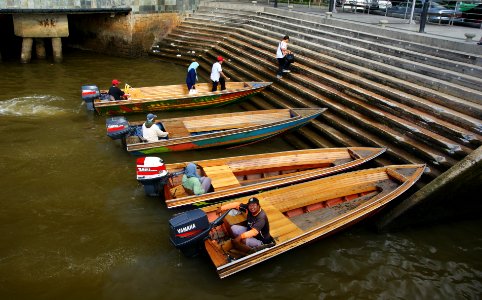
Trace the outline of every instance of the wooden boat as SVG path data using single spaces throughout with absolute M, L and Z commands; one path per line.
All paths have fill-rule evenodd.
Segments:
M 227 89 L 224 91 L 211 92 L 211 84 L 205 83 L 200 83 L 196 84 L 197 94 L 189 94 L 186 84 L 135 88 L 131 87 L 123 90 L 129 95 L 127 100 L 110 101 L 106 91 L 99 92 L 97 86 L 82 86 L 82 98 L 86 101 L 88 110 L 94 110 L 100 115 L 118 115 L 134 113 L 173 110 L 197 109 L 221 106 L 252 96 L 262 91 L 273 82 L 227 82 Z
M 245 222 L 245 214 L 232 214 L 233 210 L 228 211 L 218 218 L 216 214 L 217 205 L 191 210 L 175 216 L 169 221 L 171 228 L 170 238 L 172 243 L 186 255 L 193 255 L 198 246 L 206 250 L 217 270 L 219 276 L 223 278 L 257 264 L 294 248 L 324 237 L 355 223 L 375 213 L 409 189 L 420 178 L 426 165 L 394 165 L 339 174 L 260 193 L 256 196 L 268 217 L 271 235 L 276 243 L 257 248 L 250 254 L 234 249 L 229 229 L 231 225 Z M 246 203 L 249 196 L 231 201 Z
M 189 162 L 166 164 L 165 167 L 170 174 L 170 178 L 163 187 L 164 198 L 169 209 L 187 205 L 204 205 L 208 202 L 255 192 L 318 178 L 356 167 L 378 156 L 384 152 L 386 148 L 350 147 L 348 148 L 324 148 L 289 151 L 205 160 L 193 162 L 198 165 L 198 171 L 201 176 L 208 176 L 211 180 L 214 191 L 201 195 L 188 195 L 182 185 L 182 172 Z
M 127 151 L 135 155 L 148 155 L 154 153 L 189 150 L 238 144 L 248 144 L 274 136 L 303 126 L 321 114 L 327 108 L 296 108 L 294 109 L 282 109 L 264 110 L 195 116 L 167 119 L 161 120 L 158 124 L 162 130 L 169 132 L 169 137 L 155 142 L 142 141 L 142 125 L 145 121 L 133 122 L 127 122 L 123 116 L 106 119 L 107 127 L 107 134 L 114 139 L 121 138 Z M 115 134 L 119 131 L 123 134 Z

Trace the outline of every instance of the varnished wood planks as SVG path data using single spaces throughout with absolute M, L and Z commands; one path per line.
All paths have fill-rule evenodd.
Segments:
M 177 85 L 157 86 L 149 87 L 131 88 L 129 92 L 130 92 L 131 96 L 131 100 L 154 99 L 169 99 L 176 98 L 183 95 L 187 97 L 192 96 L 197 96 L 197 94 L 189 95 L 187 87 L 184 83 L 181 85 Z M 206 83 L 199 83 L 195 85 L 198 92 L 198 94 L 204 94 L 211 93 L 212 84 Z M 242 89 L 248 87 L 247 83 L 241 82 L 227 82 L 226 86 L 227 90 L 233 90 Z
M 219 165 L 217 166 L 203 167 L 205 174 L 211 179 L 211 183 L 215 190 L 221 188 L 227 188 L 240 186 L 239 182 L 231 170 L 228 165 Z
M 333 173 L 337 170 L 344 170 L 356 166 L 381 154 L 384 150 L 383 148 L 355 147 L 349 149 L 355 149 L 364 155 L 359 160 L 351 160 L 347 148 L 334 148 L 310 149 L 268 153 L 235 157 L 230 157 L 200 161 L 194 162 L 203 167 L 227 165 L 236 176 L 240 174 L 255 174 L 259 173 L 264 175 L 244 181 L 243 177 L 239 177 L 239 182 L 243 186 L 227 188 L 225 187 L 216 189 L 214 193 L 209 193 L 195 197 L 189 196 L 185 199 L 178 199 L 174 200 L 166 199 L 166 203 L 169 208 L 200 202 L 224 198 L 230 195 L 240 194 L 242 192 L 252 192 L 263 189 L 270 189 L 279 186 L 303 180 L 318 178 L 325 174 Z M 287 163 L 285 167 L 291 165 L 309 164 L 311 159 L 317 163 L 329 161 L 342 160 L 347 160 L 342 163 L 330 166 L 329 164 L 318 164 L 312 169 L 299 171 L 286 173 L 284 170 L 281 162 Z M 180 168 L 185 167 L 186 163 L 166 164 L 167 169 L 176 171 Z M 271 169 L 275 170 L 277 168 L 283 172 L 271 172 Z
M 302 230 L 291 221 L 274 206 L 270 203 L 261 199 L 260 205 L 266 213 L 267 215 L 270 226 L 270 233 L 274 239 L 278 242 L 282 242 L 287 240 L 302 233 Z
M 190 136 L 191 133 L 189 132 L 182 122 L 176 122 L 168 119 L 162 121 L 162 124 L 167 132 L 169 132 L 169 137 L 172 138 L 178 138 L 183 137 Z

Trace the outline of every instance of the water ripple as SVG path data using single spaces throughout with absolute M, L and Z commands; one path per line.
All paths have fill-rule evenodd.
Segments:
M 0 101 L 0 115 L 11 116 L 48 116 L 55 115 L 63 113 L 67 113 L 67 110 L 57 106 L 58 102 L 64 101 L 64 98 L 56 96 L 50 95 L 34 95 L 28 96 L 14 98 L 2 101 Z

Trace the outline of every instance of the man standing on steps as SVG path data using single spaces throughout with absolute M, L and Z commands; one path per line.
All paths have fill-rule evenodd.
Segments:
M 218 83 L 220 83 L 221 87 L 221 91 L 225 90 L 226 89 L 225 84 L 225 80 L 231 79 L 227 77 L 222 71 L 221 64 L 222 64 L 224 60 L 222 56 L 217 56 L 217 61 L 213 64 L 210 78 L 212 82 L 212 92 L 218 91 L 217 90 Z

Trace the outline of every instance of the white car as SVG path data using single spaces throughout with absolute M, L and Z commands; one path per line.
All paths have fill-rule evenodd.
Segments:
M 388 0 L 379 0 L 377 1 L 378 5 L 378 9 L 383 10 L 388 9 L 386 8 L 390 8 L 392 7 L 392 3 Z
M 359 10 L 372 9 L 376 8 L 376 6 L 377 0 L 345 0 L 344 3 L 342 1 L 342 6 L 343 10 Z

